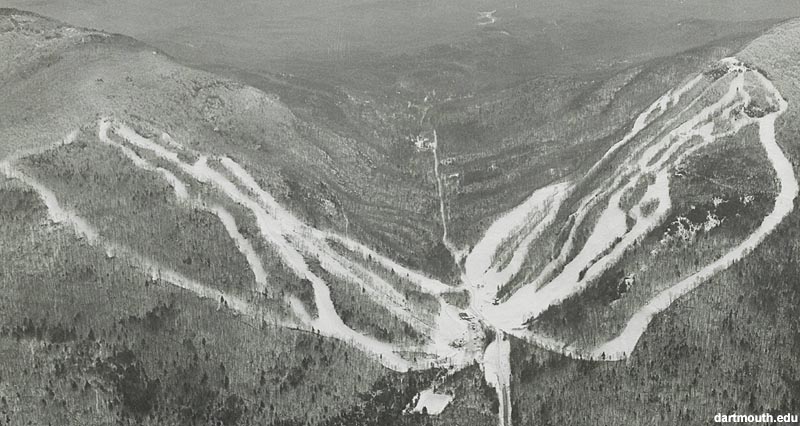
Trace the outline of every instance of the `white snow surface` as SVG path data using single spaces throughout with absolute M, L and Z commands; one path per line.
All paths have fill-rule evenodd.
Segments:
M 499 407 L 499 426 L 506 426 L 511 424 L 511 399 L 510 392 L 511 376 L 510 353 L 510 342 L 502 332 L 495 337 L 495 340 L 488 345 L 484 353 L 482 365 L 486 382 L 496 389 L 498 395 Z
M 436 393 L 433 389 L 426 389 L 418 394 L 417 398 L 418 398 L 416 405 L 412 411 L 415 412 L 422 413 L 424 408 L 428 415 L 440 415 L 444 410 L 452 401 L 454 397 L 452 395 Z

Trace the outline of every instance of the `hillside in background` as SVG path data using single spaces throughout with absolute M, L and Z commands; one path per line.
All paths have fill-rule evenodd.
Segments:
M 180 60 L 204 67 L 224 65 L 252 72 L 278 71 L 296 73 L 317 69 L 322 81 L 330 81 L 335 67 L 362 70 L 377 58 L 406 54 L 412 61 L 425 49 L 453 44 L 458 49 L 483 59 L 487 68 L 495 68 L 493 79 L 502 79 L 503 74 L 583 73 L 612 63 L 633 64 L 700 46 L 735 31 L 741 22 L 785 18 L 798 13 L 795 0 L 732 0 L 723 2 L 704 0 L 647 0 L 632 2 L 624 0 L 510 1 L 474 0 L 388 1 L 374 0 L 273 0 L 236 2 L 171 0 L 168 7 L 158 0 L 126 0 L 114 1 L 78 0 L 67 3 L 55 0 L 4 0 L 0 6 L 24 9 L 80 26 L 129 35 L 161 49 Z M 481 13 L 491 12 L 495 20 L 483 19 Z
M 393 254 L 409 264 L 446 276 L 452 273 L 452 263 L 437 249 L 439 228 L 435 213 L 439 209 L 431 166 L 409 170 L 396 161 L 404 152 L 413 151 L 413 146 L 387 146 L 387 140 L 371 133 L 366 140 L 332 127 L 322 120 L 317 122 L 301 119 L 273 96 L 239 83 L 177 65 L 167 57 L 151 48 L 126 37 L 74 29 L 30 15 L 5 16 L 4 59 L 4 91 L 18 101 L 3 105 L 3 154 L 59 140 L 76 128 L 94 125 L 99 116 L 114 115 L 151 132 L 162 131 L 195 147 L 208 148 L 214 154 L 227 154 L 258 167 L 260 180 L 299 216 L 319 227 L 334 227 L 372 241 L 374 247 Z M 392 134 L 394 125 L 381 130 Z

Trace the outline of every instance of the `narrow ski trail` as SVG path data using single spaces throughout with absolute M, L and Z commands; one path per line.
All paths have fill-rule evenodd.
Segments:
M 431 148 L 433 153 L 434 169 L 434 173 L 437 184 L 437 189 L 439 201 L 440 219 L 442 227 L 442 235 L 441 239 L 442 243 L 450 253 L 456 264 L 460 263 L 462 258 L 468 254 L 465 251 L 458 248 L 450 240 L 448 236 L 448 224 L 449 216 L 446 202 L 445 183 L 441 177 L 440 166 L 440 160 L 438 155 L 439 149 L 438 135 L 435 129 L 433 131 L 433 140 Z

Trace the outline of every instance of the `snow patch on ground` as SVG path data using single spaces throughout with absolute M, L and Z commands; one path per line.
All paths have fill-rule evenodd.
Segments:
M 418 394 L 416 398 L 417 400 L 416 406 L 414 407 L 413 412 L 422 413 L 424 409 L 428 415 L 440 415 L 444 410 L 452 401 L 454 397 L 452 395 L 435 393 L 434 389 L 426 389 Z

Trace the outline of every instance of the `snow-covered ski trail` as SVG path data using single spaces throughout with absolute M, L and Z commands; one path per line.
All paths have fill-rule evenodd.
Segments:
M 448 209 L 446 201 L 445 184 L 440 172 L 439 145 L 438 136 L 435 128 L 433 131 L 433 141 L 431 147 L 433 153 L 434 171 L 439 201 L 440 220 L 442 228 L 442 234 L 441 241 L 450 253 L 456 264 L 460 263 L 461 259 L 468 254 L 463 250 L 458 248 L 448 237 L 448 225 L 449 218 Z

